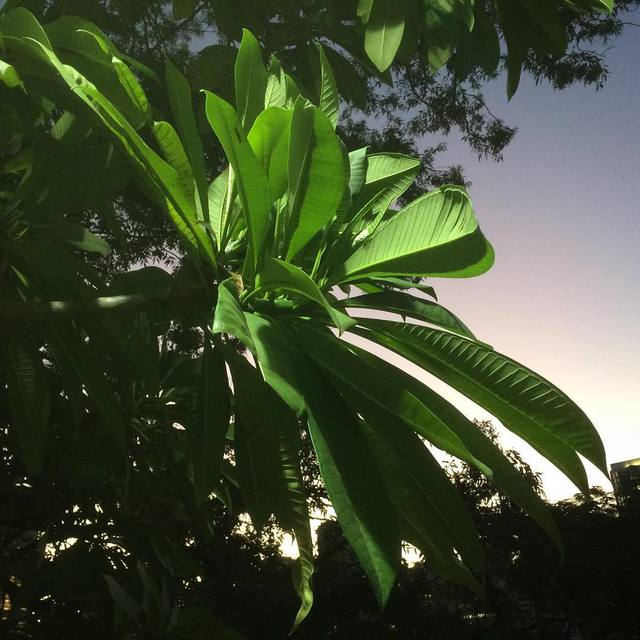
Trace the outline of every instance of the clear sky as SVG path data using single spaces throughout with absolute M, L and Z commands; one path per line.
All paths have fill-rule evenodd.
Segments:
M 608 54 L 610 76 L 603 91 L 577 87 L 557 92 L 526 79 L 511 102 L 507 103 L 503 81 L 487 87 L 490 108 L 520 130 L 501 163 L 477 160 L 453 136 L 441 163 L 460 162 L 473 183 L 470 192 L 481 227 L 496 249 L 496 264 L 488 274 L 471 280 L 440 280 L 435 283 L 441 303 L 461 316 L 479 338 L 547 377 L 572 397 L 583 408 L 601 433 L 610 463 L 640 456 L 640 339 L 637 332 L 640 315 L 640 28 L 629 27 Z M 515 437 L 505 437 L 504 443 L 518 447 L 542 474 L 548 498 L 557 499 L 574 494 L 574 486 Z M 471 417 L 487 416 L 482 410 L 465 401 L 456 403 Z M 606 479 L 589 465 L 591 483 L 608 486 Z

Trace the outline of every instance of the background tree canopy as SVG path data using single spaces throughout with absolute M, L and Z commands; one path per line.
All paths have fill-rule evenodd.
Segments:
M 235 571 L 223 565 L 229 552 L 262 553 L 272 524 L 294 534 L 299 553 L 293 572 L 299 605 L 296 628 L 312 608 L 314 561 L 308 509 L 323 505 L 324 490 L 380 605 L 386 604 L 401 564 L 402 541 L 417 545 L 435 573 L 480 593 L 487 584 L 486 552 L 474 513 L 432 454 L 426 442 L 468 464 L 524 510 L 562 552 L 561 534 L 529 475 L 484 432 L 433 391 L 373 353 L 339 338 L 348 331 L 402 355 L 478 402 L 557 466 L 585 493 L 589 490 L 579 453 L 607 472 L 602 442 L 584 413 L 553 384 L 478 340 L 457 316 L 437 304 L 430 277 L 475 277 L 490 268 L 494 258 L 463 187 L 447 184 L 456 172 L 424 174 L 410 153 L 415 135 L 461 127 L 468 142 L 481 154 L 497 156 L 513 134 L 484 112 L 480 83 L 506 65 L 508 94 L 515 92 L 522 67 L 562 86 L 574 81 L 601 82 L 605 60 L 582 49 L 581 42 L 603 42 L 622 28 L 620 13 L 593 17 L 592 9 L 612 10 L 606 3 L 374 2 L 233 3 L 6 2 L 0 15 L 2 140 L 0 235 L 3 457 L 2 553 L 14 627 L 40 637 L 86 633 L 98 620 L 105 637 L 234 637 L 202 584 L 209 571 Z M 248 513 L 259 534 L 237 535 L 240 513 Z M 389 126 L 374 132 L 369 123 L 393 113 Z M 379 310 L 399 315 L 403 322 L 372 317 Z M 207 30 L 213 30 L 216 44 L 199 49 Z M 272 545 L 269 552 L 276 574 L 283 566 Z

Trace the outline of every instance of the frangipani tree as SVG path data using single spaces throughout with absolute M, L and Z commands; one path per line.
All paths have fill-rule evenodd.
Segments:
M 191 482 L 196 506 L 214 497 L 230 504 L 228 487 L 239 487 L 242 506 L 258 529 L 272 517 L 294 534 L 300 554 L 295 583 L 302 601 L 296 625 L 312 605 L 313 547 L 299 457 L 302 430 L 310 435 L 326 488 L 341 526 L 384 606 L 399 566 L 402 540 L 417 545 L 438 573 L 481 590 L 484 551 L 472 518 L 425 442 L 478 468 L 528 513 L 560 547 L 559 534 L 540 497 L 489 439 L 447 400 L 385 359 L 381 347 L 408 359 L 484 407 L 567 475 L 583 492 L 589 490 L 580 454 L 607 473 L 602 442 L 588 418 L 563 392 L 542 377 L 476 339 L 462 321 L 438 303 L 428 278 L 478 276 L 492 267 L 494 251 L 482 233 L 466 191 L 458 186 L 444 186 L 397 208 L 418 170 L 418 162 L 407 156 L 346 149 L 335 131 L 340 106 L 334 75 L 321 46 L 317 51 L 318 87 L 312 96 L 302 91 L 274 57 L 266 68 L 257 40 L 245 30 L 235 65 L 235 107 L 211 92 L 205 93 L 203 113 L 229 161 L 221 175 L 210 176 L 201 138 L 202 122 L 186 78 L 168 61 L 163 80 L 123 54 L 92 24 L 69 16 L 42 27 L 29 12 L 18 7 L 0 17 L 2 97 L 13 128 L 11 160 L 4 167 L 1 218 L 3 359 L 16 448 L 30 474 L 40 474 L 46 454 L 49 401 L 46 378 L 52 365 L 61 373 L 78 415 L 94 414 L 124 456 L 138 434 L 131 420 L 145 403 L 130 403 L 122 379 L 143 389 L 145 401 L 172 408 L 187 432 L 188 450 L 180 462 Z M 174 224 L 185 252 L 184 267 L 175 275 L 154 267 L 123 274 L 107 285 L 85 261 L 83 252 L 105 253 L 106 242 L 75 222 L 74 213 L 88 209 L 103 217 L 132 172 L 136 184 Z M 165 320 L 178 317 L 201 329 L 204 339 L 194 385 L 183 395 L 169 376 L 161 376 L 158 343 Z M 166 86 L 172 114 L 162 115 L 149 103 L 136 72 Z M 367 339 L 365 350 L 342 339 L 345 332 Z M 403 320 L 379 319 L 379 310 L 402 316 Z M 239 354 L 231 338 L 240 342 L 250 357 Z

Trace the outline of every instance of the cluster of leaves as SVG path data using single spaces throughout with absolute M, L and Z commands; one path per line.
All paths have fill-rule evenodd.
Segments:
M 485 407 L 558 467 L 583 491 L 588 490 L 580 453 L 607 473 L 602 443 L 585 414 L 552 383 L 476 339 L 466 326 L 438 303 L 425 277 L 468 277 L 484 273 L 493 263 L 493 251 L 481 232 L 464 188 L 446 184 L 395 209 L 418 173 L 419 161 L 399 153 L 370 153 L 366 147 L 348 152 L 336 131 L 340 103 L 335 72 L 322 45 L 315 48 L 317 79 L 313 86 L 292 77 L 274 55 L 266 68 L 258 41 L 246 30 L 233 65 L 235 106 L 208 90 L 202 114 L 193 108 L 192 90 L 185 76 L 169 61 L 162 80 L 148 66 L 127 56 L 93 23 L 68 15 L 43 26 L 28 10 L 18 7 L 0 16 L 2 100 L 10 127 L 5 130 L 0 221 L 3 348 L 2 361 L 10 419 L 11 459 L 19 458 L 30 478 L 47 478 L 56 435 L 70 429 L 68 436 L 107 440 L 115 474 L 126 478 L 131 468 L 179 469 L 183 511 L 200 523 L 213 500 L 248 512 L 259 530 L 272 518 L 294 534 L 300 554 L 295 575 L 301 603 L 296 625 L 308 614 L 312 601 L 313 552 L 300 452 L 305 437 L 312 441 L 322 478 L 341 527 L 383 605 L 387 600 L 400 564 L 402 540 L 418 546 L 438 573 L 479 591 L 485 562 L 481 541 L 469 511 L 424 441 L 474 466 L 524 509 L 559 546 L 558 530 L 538 494 L 492 441 L 441 396 L 374 353 L 335 336 L 348 331 L 408 359 Z M 108 243 L 81 224 L 88 211 L 122 235 L 112 204 L 132 180 L 135 185 L 172 226 L 185 258 L 176 272 L 147 267 L 105 280 L 85 253 L 105 255 Z M 196 357 L 175 363 L 166 337 L 171 321 L 192 332 Z M 207 119 L 229 163 L 219 174 L 207 162 L 199 115 Z M 167 442 L 162 464 L 136 461 L 134 451 L 152 433 Z M 165 86 L 166 112 L 151 104 L 140 77 Z M 165 631 L 177 625 L 176 615 L 166 608 L 148 613 Z M 428 324 L 375 319 L 380 310 Z M 157 584 L 146 589 L 164 606 L 169 597 Z M 112 512 L 124 508 L 125 495 L 113 499 Z M 124 614 L 139 610 L 117 596 Z M 251 361 L 238 354 L 237 343 L 252 354 Z M 65 417 L 59 424 L 53 417 L 61 406 Z

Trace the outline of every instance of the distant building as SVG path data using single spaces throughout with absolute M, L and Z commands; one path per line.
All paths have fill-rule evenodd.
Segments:
M 620 507 L 626 506 L 631 502 L 637 503 L 640 498 L 640 458 L 618 462 L 611 465 L 611 476 L 616 498 Z

